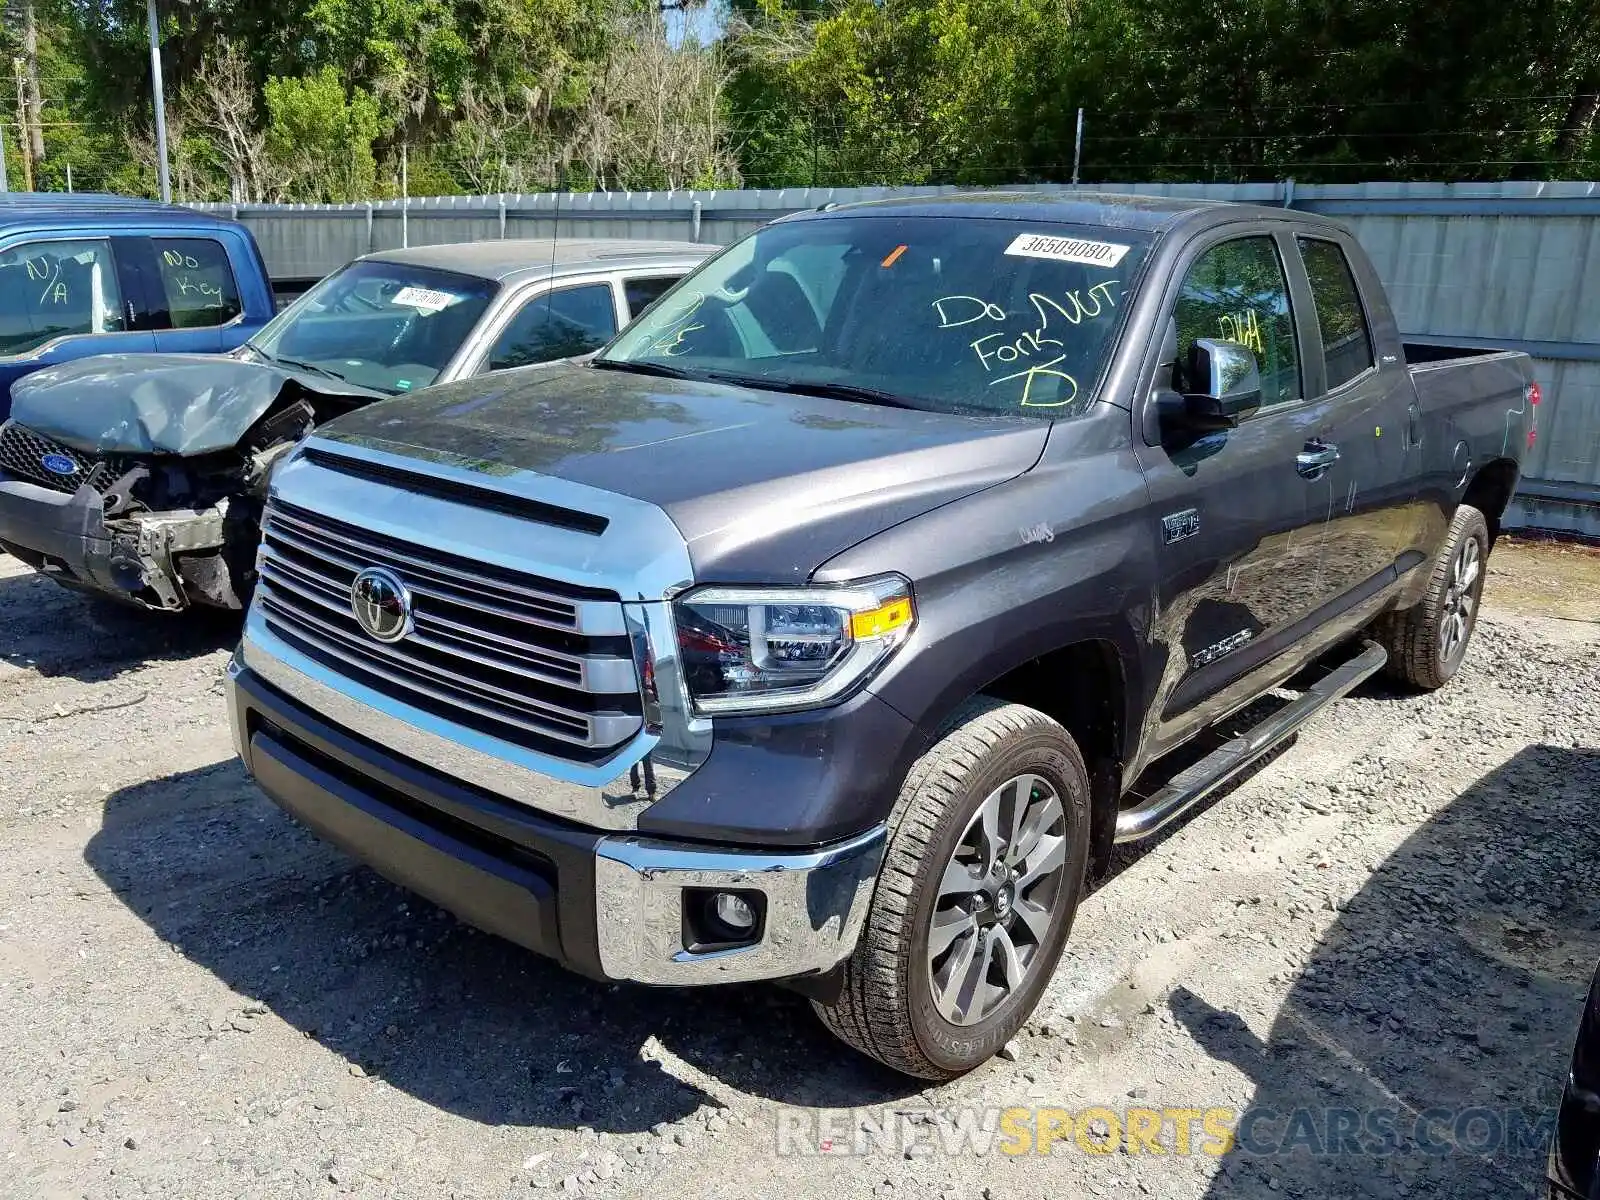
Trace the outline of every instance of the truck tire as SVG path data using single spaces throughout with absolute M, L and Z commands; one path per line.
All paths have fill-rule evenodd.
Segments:
M 1490 544 L 1486 519 L 1480 510 L 1465 504 L 1458 507 L 1444 542 L 1431 567 L 1427 589 L 1423 599 L 1411 607 L 1384 615 L 1373 630 L 1390 655 L 1385 671 L 1393 678 L 1422 690 L 1435 690 L 1449 681 L 1459 670 L 1476 621 L 1485 579 Z
M 857 949 L 845 965 L 841 993 L 834 1005 L 813 1004 L 826 1027 L 849 1045 L 903 1074 L 934 1080 L 951 1079 L 984 1063 L 1008 1042 L 1031 1014 L 1059 959 L 1083 888 L 1090 832 L 1090 786 L 1082 756 L 1067 730 L 1042 713 L 1021 705 L 980 697 L 957 714 L 939 741 L 913 765 L 893 809 L 885 858 Z

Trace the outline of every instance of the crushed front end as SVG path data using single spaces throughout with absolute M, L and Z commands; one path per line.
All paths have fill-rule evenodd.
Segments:
M 92 453 L 69 447 L 13 419 L 0 426 L 0 546 L 28 565 L 68 587 L 95 592 L 151 609 L 177 612 L 193 605 L 238 610 L 248 601 L 261 505 L 267 477 L 275 461 L 311 428 L 314 413 L 308 402 L 287 404 L 257 423 L 238 447 L 193 457 L 130 453 Z

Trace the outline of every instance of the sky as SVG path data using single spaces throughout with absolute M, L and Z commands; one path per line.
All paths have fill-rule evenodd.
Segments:
M 722 0 L 710 0 L 705 4 L 687 10 L 669 10 L 664 14 L 669 42 L 674 45 L 680 44 L 687 38 L 692 38 L 704 45 L 715 40 L 720 33 L 726 18 L 726 8 Z

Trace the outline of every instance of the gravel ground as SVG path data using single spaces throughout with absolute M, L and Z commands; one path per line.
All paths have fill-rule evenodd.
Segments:
M 231 631 L 105 612 L 0 558 L 0 1195 L 26 1197 L 498 1197 L 538 1195 L 1015 1197 L 1535 1196 L 1543 1147 L 1491 1135 L 1548 1110 L 1558 1090 L 1583 989 L 1599 955 L 1600 624 L 1494 605 L 1520 594 L 1501 563 L 1464 674 L 1441 694 L 1417 699 L 1370 685 L 1311 724 L 1292 745 L 1157 843 L 1126 854 L 1081 909 L 1069 951 L 1039 1013 L 1005 1058 L 948 1087 L 924 1088 L 885 1073 L 829 1040 L 800 1000 L 772 988 L 666 993 L 591 984 L 458 923 L 322 846 L 258 795 L 232 760 L 219 686 Z M 1199 1131 L 1182 1154 L 1171 1109 L 1257 1111 L 1247 1144 L 1218 1159 Z M 982 1146 L 1003 1108 L 1065 1110 L 1028 1116 L 1023 1129 L 1071 1129 L 1047 1157 L 1015 1137 Z M 1429 1109 L 1428 1149 L 1397 1135 L 1379 1154 L 1349 1129 L 1407 1131 Z M 1131 1108 L 1162 1112 L 1156 1143 L 1121 1136 L 1140 1118 Z

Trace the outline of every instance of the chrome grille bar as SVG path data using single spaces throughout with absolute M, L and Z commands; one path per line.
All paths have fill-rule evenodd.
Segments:
M 615 602 L 575 600 L 540 591 L 532 580 L 525 591 L 428 559 L 420 548 L 414 557 L 397 553 L 379 545 L 365 545 L 342 533 L 320 527 L 300 516 L 287 514 L 281 505 L 270 509 L 264 528 L 264 535 L 354 573 L 369 566 L 384 565 L 401 572 L 414 592 L 424 592 L 449 602 L 505 618 L 578 633 L 596 635 L 621 635 L 626 630 Z
M 620 602 L 562 595 L 532 576 L 525 588 L 504 574 L 475 576 L 464 560 L 445 561 L 425 549 L 374 536 L 368 546 L 353 525 L 322 520 L 308 511 L 273 503 L 264 518 L 258 589 L 261 611 L 268 623 L 331 661 L 396 686 L 471 727 L 487 721 L 536 739 L 549 739 L 593 753 L 619 746 L 643 727 L 638 674 L 629 644 L 619 635 L 625 628 Z M 397 642 L 380 642 L 363 631 L 351 607 L 350 590 L 357 573 L 371 566 L 385 566 L 400 577 L 411 596 L 412 631 Z

